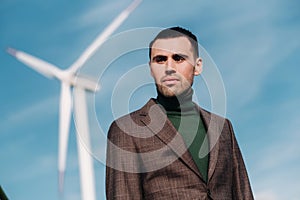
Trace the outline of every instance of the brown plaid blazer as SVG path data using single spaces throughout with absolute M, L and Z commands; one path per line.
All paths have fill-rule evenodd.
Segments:
M 164 111 L 151 99 L 144 107 L 113 122 L 109 130 L 108 135 L 106 179 L 106 195 L 107 199 L 119 199 L 130 200 L 147 199 L 151 200 L 155 199 L 186 199 L 190 200 L 194 199 L 205 200 L 203 199 L 224 200 L 252 200 L 253 196 L 243 159 L 234 134 L 231 123 L 226 119 L 210 113 L 200 108 L 198 108 L 207 131 L 207 141 L 210 147 L 209 159 L 208 182 L 204 181 L 183 140 L 172 124 L 168 119 Z

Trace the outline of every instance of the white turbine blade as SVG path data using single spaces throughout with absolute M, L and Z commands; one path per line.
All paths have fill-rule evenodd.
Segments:
M 35 70 L 47 77 L 49 78 L 56 77 L 57 73 L 58 73 L 62 70 L 59 69 L 55 66 L 45 61 L 33 56 L 26 53 L 12 48 L 9 48 L 8 47 L 7 52 L 13 56 L 21 62 L 25 64 Z
M 60 107 L 59 134 L 59 150 L 58 161 L 59 181 L 59 191 L 62 192 L 63 190 L 64 174 L 66 166 L 67 148 L 68 144 L 68 140 L 70 124 L 71 117 L 72 103 L 71 90 L 70 86 L 66 83 L 62 82 L 61 87 Z
M 83 53 L 74 63 L 70 68 L 70 70 L 74 73 L 86 62 L 105 41 L 122 23 L 129 15 L 139 4 L 142 0 L 134 0 L 127 8 L 116 17 L 110 25 L 106 27 L 106 28 L 94 41 Z
M 77 134 L 77 143 L 79 159 L 80 174 L 81 196 L 81 200 L 95 200 L 96 198 L 93 162 L 92 157 L 89 151 L 91 149 L 89 132 L 88 119 L 88 114 L 86 101 L 85 90 L 79 87 L 74 87 L 74 106 L 75 118 Z

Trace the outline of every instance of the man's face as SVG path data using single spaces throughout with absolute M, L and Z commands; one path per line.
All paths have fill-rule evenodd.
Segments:
M 200 74 L 202 70 L 202 60 L 199 58 L 195 58 L 190 41 L 185 37 L 178 37 L 176 38 L 158 39 L 154 42 L 152 46 L 150 62 L 149 63 L 151 71 L 151 74 L 154 79 L 158 89 L 164 96 L 169 97 L 176 96 L 180 94 L 192 85 L 193 83 L 194 76 Z

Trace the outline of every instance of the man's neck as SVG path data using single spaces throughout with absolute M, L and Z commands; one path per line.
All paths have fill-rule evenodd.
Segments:
M 194 109 L 195 106 L 192 101 L 193 91 L 193 89 L 192 88 L 188 88 L 180 94 L 176 96 L 168 97 L 165 96 L 157 90 L 158 95 L 157 96 L 157 102 L 161 105 L 163 106 L 166 111 L 174 111 L 178 112 L 191 111 L 189 110 Z

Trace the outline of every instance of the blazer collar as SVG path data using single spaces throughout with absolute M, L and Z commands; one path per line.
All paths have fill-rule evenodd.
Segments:
M 217 164 L 219 152 L 219 144 L 218 140 L 221 134 L 225 120 L 225 118 L 222 118 L 203 109 L 198 106 L 197 106 L 201 116 L 207 133 L 204 142 L 208 142 L 209 144 L 209 152 L 204 152 L 208 150 L 205 150 L 201 148 L 200 151 L 200 155 L 204 155 L 208 153 L 209 153 L 208 180 L 208 181 L 211 179 Z
M 185 144 L 183 139 L 168 119 L 163 109 L 156 103 L 154 99 L 150 99 L 146 105 L 140 110 L 140 120 L 143 124 L 149 128 L 152 133 L 173 150 L 182 161 L 193 171 L 200 177 L 203 179 Z M 207 135 L 204 141 L 209 143 L 209 152 L 205 152 L 205 150 L 201 148 L 200 151 L 200 155 L 210 154 L 209 157 L 208 182 L 213 174 L 218 159 L 219 145 L 217 141 L 221 132 L 222 128 L 220 128 L 218 122 L 219 117 L 208 112 L 197 106 L 198 110 L 199 111 L 207 131 Z

